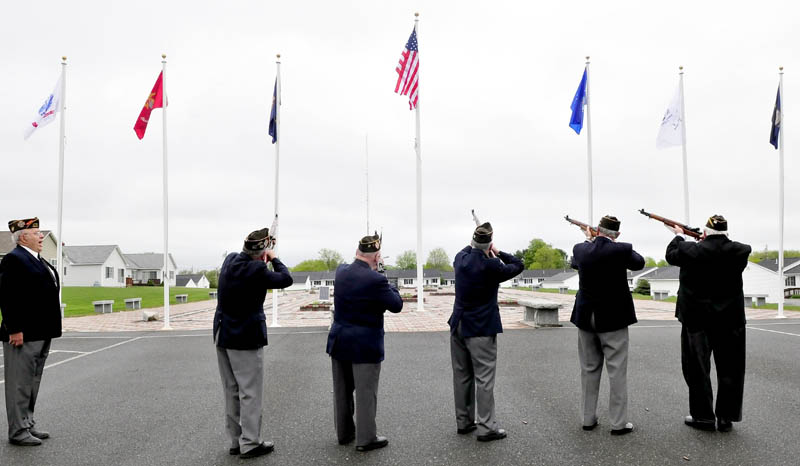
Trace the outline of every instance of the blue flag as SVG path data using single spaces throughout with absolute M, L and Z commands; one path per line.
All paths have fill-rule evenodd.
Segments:
M 580 83 L 572 102 L 571 107 L 572 113 L 569 126 L 578 134 L 580 134 L 583 125 L 584 113 L 583 106 L 584 108 L 586 97 L 586 92 L 587 72 L 585 69 Z
M 277 109 L 277 78 L 274 89 L 272 105 L 269 123 L 269 135 L 272 136 L 272 143 L 275 144 L 277 140 L 277 115 L 276 117 Z
M 772 123 L 770 137 L 770 142 L 777 150 L 779 146 L 779 135 L 781 127 L 781 118 L 780 87 L 778 91 L 775 105 L 772 118 Z

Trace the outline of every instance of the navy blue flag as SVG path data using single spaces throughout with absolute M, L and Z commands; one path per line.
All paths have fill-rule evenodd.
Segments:
M 584 112 L 583 108 L 585 103 L 586 95 L 586 91 L 587 71 L 585 69 L 580 83 L 572 102 L 571 107 L 572 113 L 569 126 L 578 134 L 580 134 L 583 124 Z
M 770 137 L 770 142 L 777 150 L 779 146 L 779 135 L 781 127 L 781 118 L 780 87 L 778 90 L 777 96 L 772 118 L 772 123 Z
M 276 114 L 277 110 L 277 78 L 274 89 L 272 105 L 269 123 L 269 135 L 272 136 L 272 144 L 276 143 L 277 139 L 277 118 Z

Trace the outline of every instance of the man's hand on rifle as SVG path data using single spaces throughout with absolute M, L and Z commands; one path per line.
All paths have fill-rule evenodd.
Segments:
M 682 228 L 678 226 L 672 226 L 665 224 L 664 225 L 665 227 L 676 235 L 683 235 L 684 233 L 683 228 Z
M 494 244 L 491 244 L 489 252 L 491 257 L 498 257 L 499 255 L 499 251 Z
M 588 241 L 592 241 L 593 237 L 592 230 L 591 232 L 591 227 L 587 226 L 588 227 L 585 227 L 583 231 Z
M 270 250 L 266 250 L 266 260 L 267 262 L 271 262 L 273 259 L 277 257 L 277 256 L 276 252 L 272 249 L 268 249 Z

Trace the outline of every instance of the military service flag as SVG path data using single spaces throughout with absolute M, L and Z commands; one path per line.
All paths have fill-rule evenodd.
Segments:
M 26 140 L 32 135 L 35 130 L 52 122 L 55 118 L 55 114 L 60 111 L 62 96 L 62 79 L 60 76 L 54 88 L 54 89 L 44 100 L 37 112 L 37 115 L 33 121 L 29 123 L 26 129 L 24 137 Z
M 770 137 L 770 143 L 774 146 L 776 150 L 779 148 L 779 135 L 781 127 L 781 102 L 780 87 L 779 89 L 776 98 L 772 119 L 772 123 Z
M 145 103 L 135 124 L 134 129 L 138 138 L 143 139 L 149 120 L 151 112 L 154 108 L 163 108 L 163 92 L 162 81 L 163 71 L 159 75 L 151 92 L 148 96 Z

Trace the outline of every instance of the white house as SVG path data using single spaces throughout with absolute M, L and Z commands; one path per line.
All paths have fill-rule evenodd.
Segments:
M 302 290 L 307 291 L 311 290 L 310 272 L 289 272 L 293 279 L 293 284 L 284 290 L 291 291 L 295 291 Z
M 779 283 L 776 266 L 774 271 L 757 263 L 749 262 L 742 274 L 743 286 L 744 295 L 754 297 L 760 296 L 764 297 L 766 302 L 777 303 L 782 290 Z
M 210 288 L 210 283 L 205 274 L 179 274 L 176 278 L 176 287 L 197 288 Z
M 130 272 L 127 268 L 127 264 L 121 251 L 117 245 L 90 245 L 86 246 L 64 246 L 65 260 L 65 271 L 63 282 L 65 286 L 88 286 L 121 287 L 126 286 L 126 278 L 130 276 Z
M 632 291 L 636 287 L 638 282 L 643 276 L 657 268 L 655 267 L 645 267 L 641 270 L 637 271 L 627 271 L 629 289 Z
M 417 270 L 409 270 L 393 269 L 386 271 L 386 276 L 390 283 L 398 288 L 417 288 Z M 423 286 L 427 286 L 436 287 L 440 286 L 442 277 L 442 271 L 435 269 L 423 269 Z M 455 280 L 454 275 L 452 279 L 454 285 Z
M 441 286 L 454 286 L 455 284 L 455 272 L 453 271 L 442 271 L 441 274 Z
M 147 284 L 151 279 L 160 283 L 164 274 L 164 263 L 163 254 L 159 253 L 139 253 L 135 254 L 125 254 L 124 257 L 131 272 L 132 281 L 134 285 Z M 177 266 L 171 253 L 169 256 L 169 286 L 176 286 L 176 274 Z
M 311 289 L 317 289 L 322 286 L 333 287 L 335 286 L 335 271 L 317 271 L 313 272 L 309 272 L 309 277 L 310 285 Z
M 39 230 L 44 235 L 43 246 L 40 256 L 49 262 L 55 267 L 57 266 L 57 240 L 53 232 L 46 230 Z M 14 242 L 10 231 L 0 231 L 0 259 L 17 247 Z
M 500 286 L 505 288 L 512 287 L 529 287 L 538 288 L 546 279 L 562 273 L 571 271 L 571 269 L 525 269 L 518 275 L 509 280 L 501 283 Z
M 570 290 L 579 290 L 579 275 L 577 270 L 568 270 L 546 278 L 540 283 L 541 288 L 563 288 L 565 287 Z
M 679 276 L 680 268 L 675 266 L 668 266 L 664 267 L 658 267 L 639 277 L 647 280 L 650 284 L 650 295 L 656 300 L 661 300 L 671 296 L 676 296 L 679 288 Z
M 793 257 L 791 258 L 784 258 L 784 278 L 785 282 L 784 291 L 786 297 L 796 294 L 800 294 L 800 258 Z M 759 262 L 758 265 L 768 269 L 776 274 L 775 279 L 776 281 L 778 268 L 777 259 L 767 259 Z M 778 302 L 775 300 L 771 302 Z

